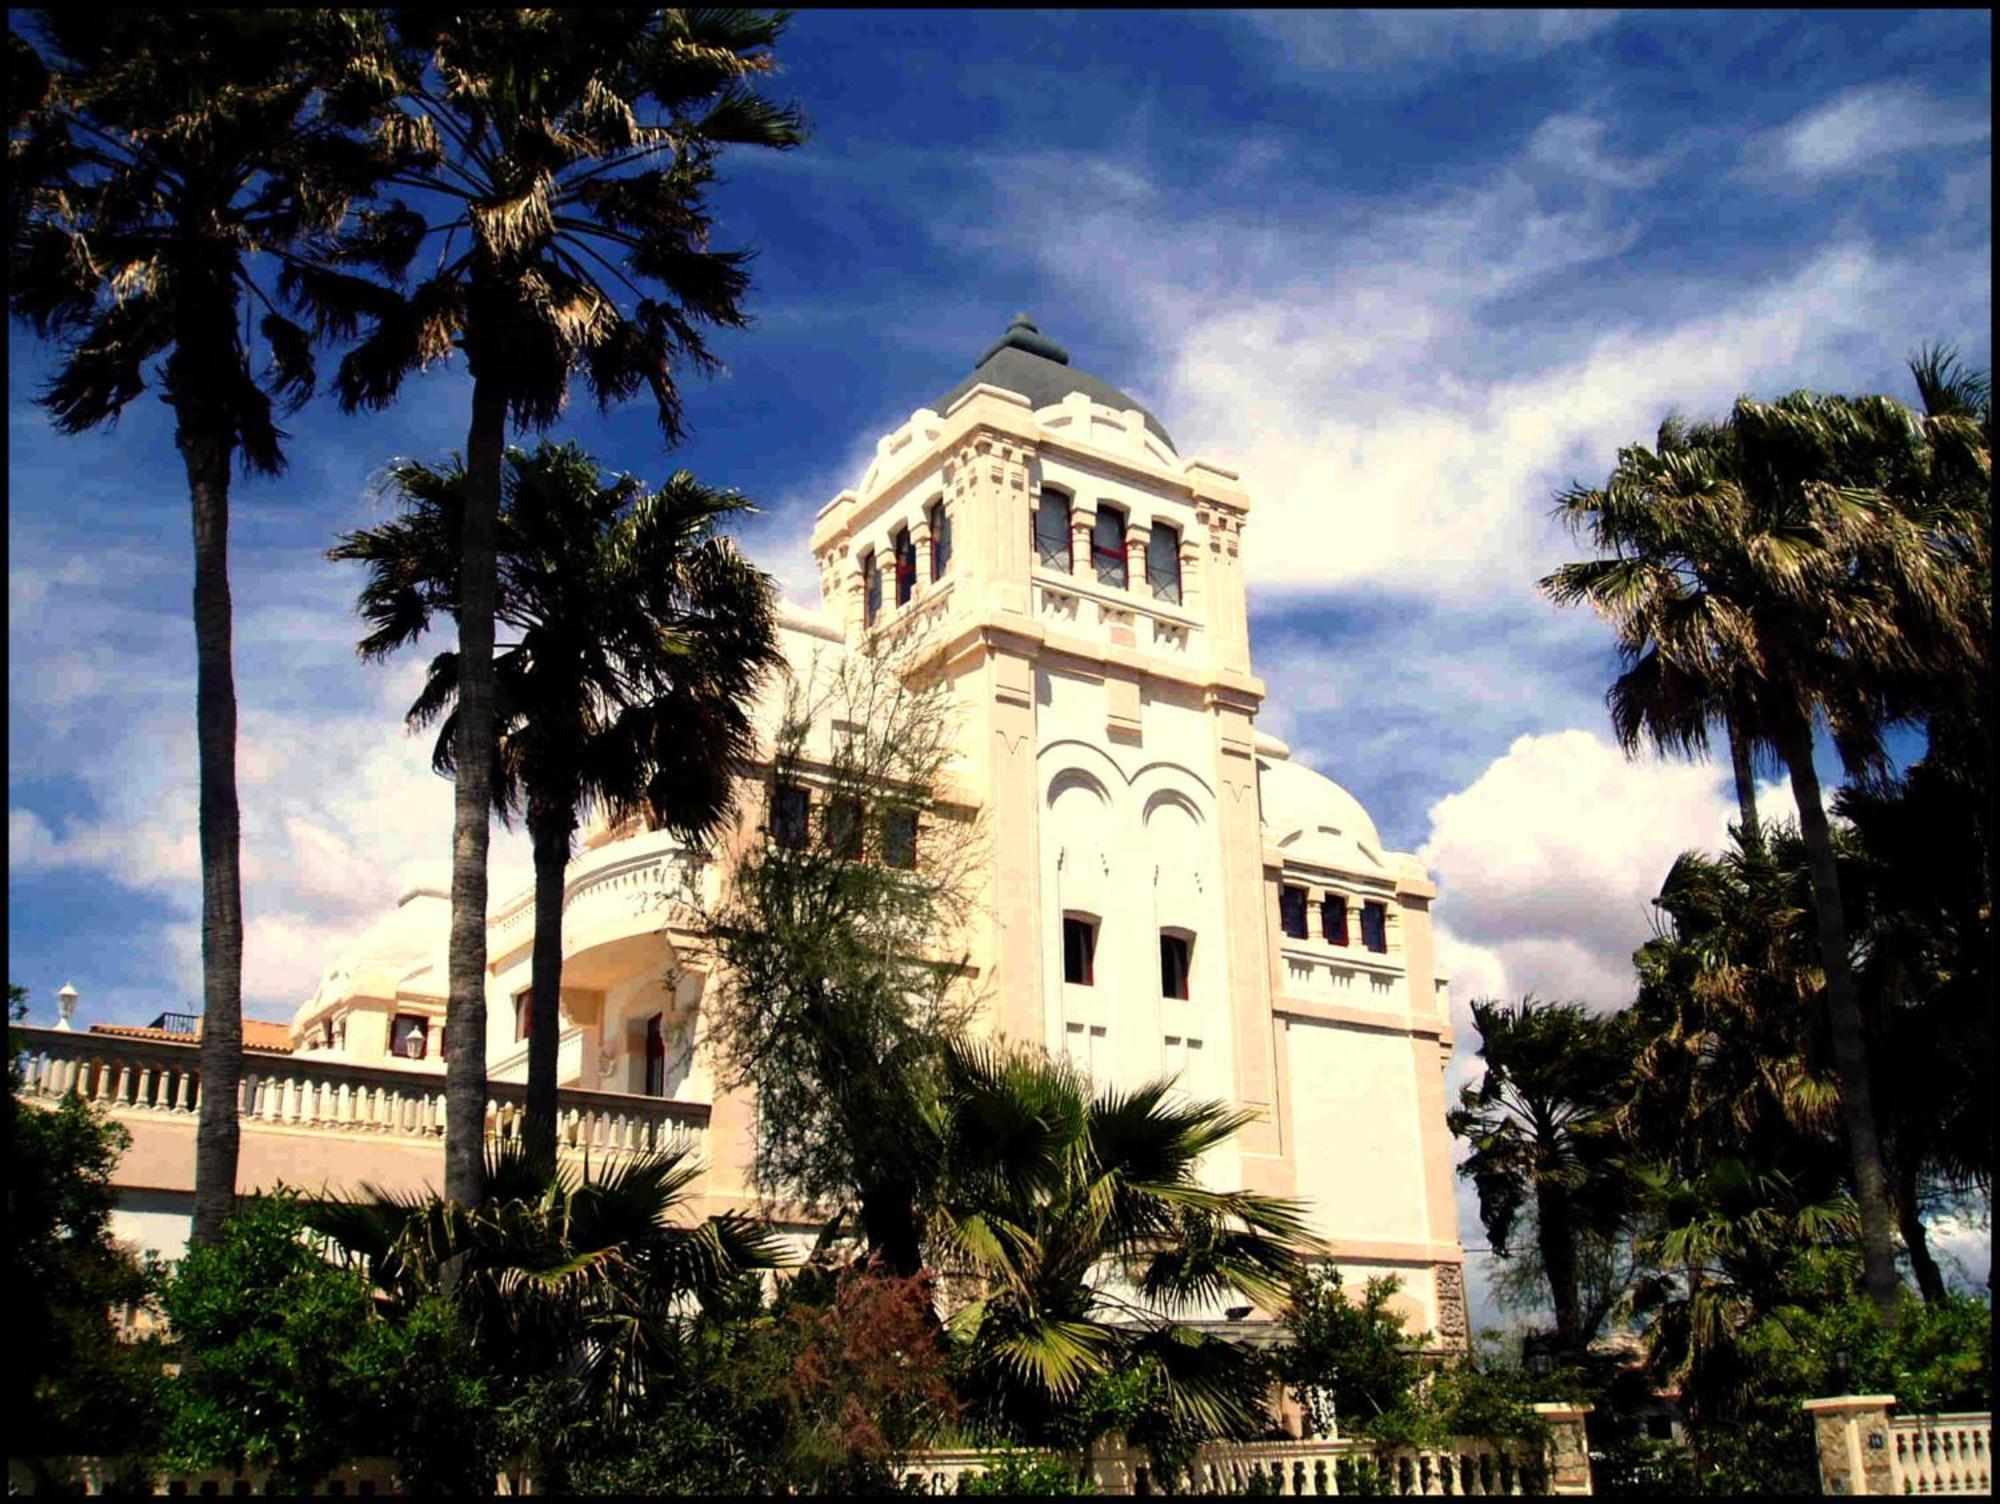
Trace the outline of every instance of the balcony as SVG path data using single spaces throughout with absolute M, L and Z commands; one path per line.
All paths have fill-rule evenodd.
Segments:
M 316 1170 L 337 1188 L 365 1181 L 413 1187 L 439 1174 L 446 1113 L 444 1076 L 319 1058 L 249 1054 L 244 1059 L 236 1106 L 243 1131 L 242 1190 L 265 1188 L 276 1180 L 309 1185 Z M 181 1189 L 192 1184 L 192 1131 L 201 1103 L 200 1049 L 197 1044 L 16 1026 L 22 1097 L 49 1106 L 71 1091 L 133 1130 L 134 1144 L 114 1177 L 115 1184 Z M 566 1158 L 608 1159 L 686 1148 L 704 1159 L 710 1112 L 706 1104 L 571 1088 L 557 1093 L 559 1152 Z M 485 1130 L 489 1140 L 514 1140 L 523 1132 L 526 1087 L 523 1083 L 488 1081 Z M 412 1160 L 409 1150 L 431 1150 Z

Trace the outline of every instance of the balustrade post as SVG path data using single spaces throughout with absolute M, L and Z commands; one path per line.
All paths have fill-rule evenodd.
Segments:
M 1801 1406 L 1812 1419 L 1821 1488 L 1824 1494 L 1866 1494 L 1895 1492 L 1894 1455 L 1890 1447 L 1889 1409 L 1897 1403 L 1893 1395 L 1851 1395 L 1807 1400 Z

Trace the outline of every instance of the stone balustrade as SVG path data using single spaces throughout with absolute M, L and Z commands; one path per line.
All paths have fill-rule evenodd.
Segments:
M 1972 1412 L 1894 1418 L 1889 1424 L 1891 1469 L 1898 1494 L 1991 1494 L 1991 1414 Z
M 1897 1402 L 1892 1394 L 1838 1396 L 1805 1401 L 1803 1407 L 1813 1422 L 1822 1494 L 1834 1495 L 1875 1494 L 1991 1494 L 1991 1415 L 1978 1412 L 1889 1417 Z
M 1220 1442 L 1198 1450 L 1190 1477 L 1168 1480 L 1153 1475 L 1144 1452 L 1113 1445 L 1096 1447 L 1078 1469 L 1087 1470 L 1097 1491 L 1111 1496 L 1145 1493 L 1180 1492 L 1239 1494 L 1252 1491 L 1289 1496 L 1357 1494 L 1518 1496 L 1551 1492 L 1589 1492 L 1587 1473 L 1580 1488 L 1552 1488 L 1549 1459 L 1529 1447 L 1508 1447 L 1466 1438 L 1441 1447 L 1381 1449 L 1362 1438 Z M 976 1449 L 934 1449 L 910 1457 L 901 1470 L 910 1490 L 939 1496 L 959 1492 L 964 1477 L 985 1471 L 988 1455 Z
M 249 1054 L 244 1057 L 237 1112 L 246 1129 L 277 1129 L 374 1138 L 441 1140 L 446 1119 L 444 1074 L 306 1056 Z M 201 1084 L 198 1044 L 16 1026 L 23 1094 L 30 1100 L 54 1101 L 71 1091 L 119 1116 L 191 1119 L 199 1110 Z M 559 1147 L 597 1157 L 703 1147 L 710 1111 L 707 1105 L 618 1093 L 564 1088 L 557 1095 Z M 525 1084 L 488 1081 L 486 1119 L 489 1138 L 518 1138 L 525 1119 Z

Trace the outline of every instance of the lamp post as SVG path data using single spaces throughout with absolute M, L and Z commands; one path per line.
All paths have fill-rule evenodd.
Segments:
M 66 983 L 57 993 L 59 1013 L 56 1029 L 66 1032 L 71 1031 L 71 1020 L 76 1008 L 80 995 L 71 983 Z

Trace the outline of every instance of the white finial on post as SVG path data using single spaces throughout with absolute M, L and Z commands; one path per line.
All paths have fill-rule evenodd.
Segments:
M 55 1028 L 61 1031 L 69 1031 L 79 997 L 79 993 L 71 983 L 66 983 L 57 993 L 59 1009 L 59 1017 Z

